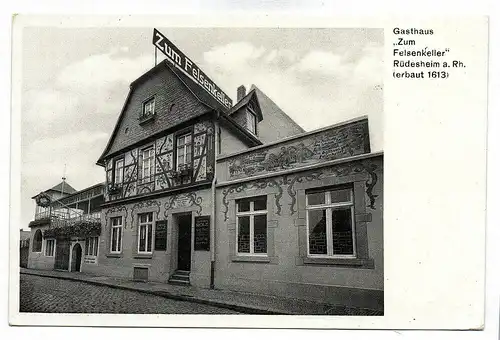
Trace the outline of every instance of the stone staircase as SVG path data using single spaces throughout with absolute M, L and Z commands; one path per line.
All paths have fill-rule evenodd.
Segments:
M 171 276 L 168 281 L 170 284 L 183 285 L 190 285 L 190 281 L 189 277 L 190 273 L 189 271 L 181 270 L 176 270 Z

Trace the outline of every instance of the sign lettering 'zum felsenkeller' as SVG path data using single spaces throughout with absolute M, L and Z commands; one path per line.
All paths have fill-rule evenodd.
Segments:
M 232 107 L 232 101 L 202 70 L 187 57 L 171 42 L 161 33 L 156 29 L 154 29 L 153 38 L 153 44 L 166 55 L 169 60 L 179 69 L 198 84 L 202 88 L 217 100 L 221 104 L 228 109 Z

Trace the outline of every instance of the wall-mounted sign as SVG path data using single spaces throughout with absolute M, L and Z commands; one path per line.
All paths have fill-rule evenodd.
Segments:
M 51 202 L 51 197 L 47 194 L 42 192 L 38 196 L 37 194 L 36 201 L 37 205 L 42 207 L 46 207 L 50 206 Z
M 97 263 L 96 258 L 95 256 L 85 256 L 84 259 L 84 263 L 89 264 L 95 264 Z
M 153 44 L 179 69 L 188 76 L 219 102 L 228 109 L 232 107 L 232 100 L 195 64 L 186 56 L 170 41 L 161 33 L 156 29 L 154 29 L 153 38 Z
M 161 221 L 157 221 L 156 223 L 155 230 L 155 250 L 159 251 L 163 251 L 166 250 L 167 242 L 167 223 L 166 219 Z
M 210 216 L 196 216 L 195 219 L 195 240 L 194 249 L 195 251 L 200 250 L 210 251 Z

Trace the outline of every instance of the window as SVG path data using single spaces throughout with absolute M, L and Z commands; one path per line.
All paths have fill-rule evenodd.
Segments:
M 177 170 L 182 169 L 182 168 L 190 165 L 191 163 L 191 133 L 188 133 L 177 137 Z
M 119 217 L 115 217 L 111 218 L 111 247 L 110 252 L 113 253 L 120 253 L 122 249 L 122 229 L 123 225 L 122 222 L 122 218 L 120 215 Z
M 218 136 L 217 140 L 218 146 L 218 154 L 221 154 L 222 142 L 221 143 L 222 137 L 221 128 L 219 128 L 218 131 Z
M 141 176 L 142 182 L 148 182 L 152 181 L 154 172 L 154 160 L 153 147 L 142 150 L 142 171 Z
M 261 197 L 237 200 L 237 222 L 237 253 L 247 255 L 267 255 L 267 197 Z
M 45 244 L 45 256 L 52 257 L 54 256 L 55 246 L 55 239 L 46 239 Z
M 146 213 L 144 214 L 139 214 L 138 217 L 139 221 L 138 236 L 139 240 L 138 241 L 138 253 L 152 253 L 152 245 L 153 223 L 153 213 Z
M 352 188 L 338 188 L 326 190 L 306 192 L 307 227 L 308 237 L 308 255 L 312 257 L 347 257 L 352 258 L 356 256 L 355 245 L 354 221 L 353 193 Z
M 124 159 L 119 159 L 115 161 L 114 183 L 116 185 L 120 185 L 123 183 L 124 163 Z
M 143 103 L 143 116 L 145 116 L 145 117 L 153 115 L 155 111 L 155 100 L 156 99 L 152 98 Z
M 97 256 L 98 252 L 98 237 L 89 237 L 91 238 L 87 238 L 85 242 L 85 255 L 88 256 Z
M 32 251 L 35 252 L 41 252 L 42 250 L 42 234 L 40 230 L 36 230 L 33 238 L 33 242 Z
M 256 118 L 254 114 L 250 112 L 247 111 L 247 119 L 246 121 L 247 125 L 247 129 L 254 134 L 256 134 Z

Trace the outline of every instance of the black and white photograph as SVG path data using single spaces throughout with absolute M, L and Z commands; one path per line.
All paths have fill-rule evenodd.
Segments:
M 30 25 L 22 28 L 20 68 L 20 160 L 19 313 L 144 314 L 232 314 L 355 316 L 384 316 L 384 76 L 384 29 L 365 27 L 314 28 L 272 27 L 176 27 L 153 25 L 138 27 L 67 27 Z

